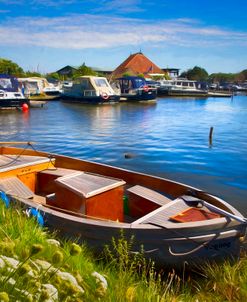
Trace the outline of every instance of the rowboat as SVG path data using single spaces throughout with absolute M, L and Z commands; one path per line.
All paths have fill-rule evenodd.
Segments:
M 26 209 L 36 209 L 47 227 L 69 238 L 84 241 L 97 252 L 101 251 L 105 244 L 111 244 L 113 237 L 119 237 L 121 232 L 128 239 L 135 237 L 130 252 L 135 253 L 142 250 L 146 258 L 153 260 L 158 266 L 181 266 L 185 263 L 192 265 L 201 264 L 205 261 L 220 261 L 227 258 L 235 258 L 239 256 L 241 243 L 245 235 L 246 229 L 246 220 L 237 209 L 220 198 L 191 186 L 170 180 L 103 164 L 56 154 L 52 154 L 36 150 L 30 142 L 27 146 L 12 146 L 4 141 L 0 146 L 0 190 L 13 200 Z

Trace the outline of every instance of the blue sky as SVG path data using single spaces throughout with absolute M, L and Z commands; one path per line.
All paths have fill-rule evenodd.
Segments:
M 0 0 L 0 57 L 10 59 L 17 63 L 25 70 L 38 71 L 43 73 L 55 71 L 67 65 L 78 66 L 85 62 L 86 65 L 103 69 L 114 69 L 131 54 L 141 50 L 145 55 L 160 67 L 179 68 L 183 71 L 196 65 L 205 68 L 209 73 L 218 72 L 238 72 L 247 68 L 247 0 L 241 0 L 230 1 L 226 0 L 145 0 L 90 0 L 86 1 L 72 0 Z

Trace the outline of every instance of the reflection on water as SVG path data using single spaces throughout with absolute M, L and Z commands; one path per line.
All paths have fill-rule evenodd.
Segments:
M 125 104 L 103 105 L 98 106 L 67 104 L 58 101 L 50 102 L 46 108 L 33 108 L 28 113 L 4 111 L 0 112 L 0 141 L 14 140 L 34 141 L 38 143 L 36 148 L 55 153 L 60 153 L 110 164 L 166 177 L 192 185 L 213 193 L 222 197 L 247 214 L 247 155 L 247 96 L 237 96 L 233 98 L 184 99 L 178 98 L 159 98 L 156 103 L 146 104 Z M 210 126 L 214 127 L 212 148 L 210 149 L 208 139 Z M 123 155 L 127 153 L 133 154 L 131 158 L 126 159 Z

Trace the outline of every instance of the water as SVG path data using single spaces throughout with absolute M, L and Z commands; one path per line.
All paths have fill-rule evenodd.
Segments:
M 123 104 L 93 106 L 87 105 L 73 105 L 57 101 L 49 102 L 47 108 L 33 108 L 27 113 L 15 111 L 0 111 L 0 141 L 33 141 L 37 143 L 36 148 L 45 151 L 63 154 L 91 160 L 165 177 L 191 185 L 220 196 L 230 203 L 247 216 L 247 96 L 236 96 L 232 98 L 185 99 L 177 98 L 159 98 L 155 104 Z M 214 127 L 213 138 L 213 146 L 209 146 L 208 138 L 210 127 Z M 125 159 L 126 154 L 131 155 Z

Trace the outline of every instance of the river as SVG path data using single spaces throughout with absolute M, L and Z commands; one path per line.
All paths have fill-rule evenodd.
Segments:
M 0 110 L 0 141 L 31 141 L 36 142 L 35 148 L 53 153 L 58 153 L 109 164 L 168 178 L 191 185 L 212 193 L 223 198 L 247 216 L 247 96 L 238 95 L 231 98 L 209 98 L 203 99 L 183 98 L 158 98 L 156 103 L 145 104 L 125 103 L 110 105 L 81 105 L 69 104 L 58 101 L 50 101 L 45 108 L 31 108 L 28 112 Z M 208 141 L 210 127 L 214 127 L 212 145 Z

